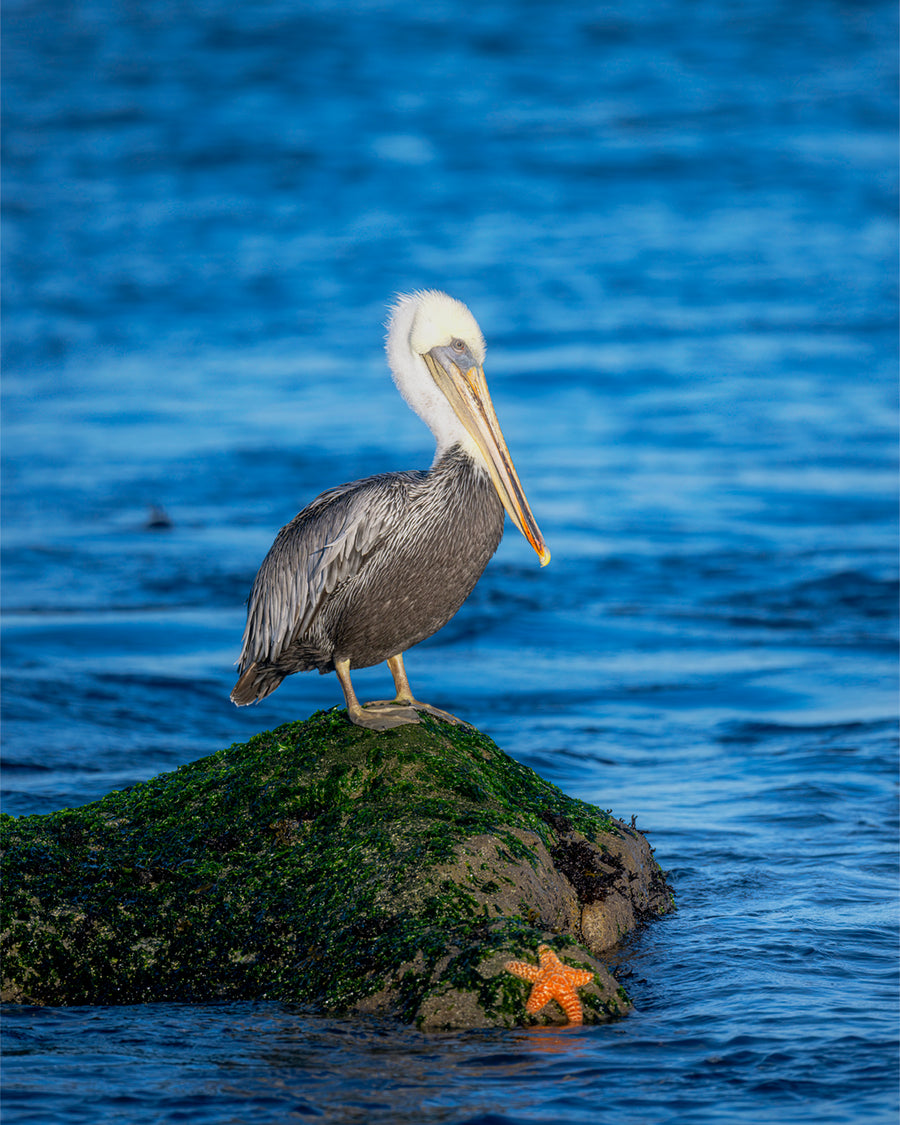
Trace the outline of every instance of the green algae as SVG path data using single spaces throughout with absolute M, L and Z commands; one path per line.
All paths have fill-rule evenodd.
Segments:
M 512 883 L 498 863 L 467 863 L 464 881 L 430 876 L 469 839 L 491 838 L 504 861 L 535 866 L 536 846 L 559 850 L 561 831 L 601 843 L 629 831 L 609 814 L 571 798 L 502 752 L 478 731 L 425 718 L 422 724 L 376 734 L 349 724 L 344 711 L 334 710 L 291 723 L 80 808 L 39 816 L 0 818 L 6 892 L 2 903 L 3 999 L 38 1004 L 85 1004 L 266 998 L 310 1004 L 317 1010 L 343 1012 L 369 1005 L 408 1020 L 419 1019 L 428 996 L 469 994 L 487 1022 L 520 1023 L 527 985 L 502 971 L 483 972 L 491 957 L 528 955 L 549 938 L 546 922 L 526 900 L 511 911 L 489 900 Z M 610 990 L 584 999 L 588 1015 L 603 1019 L 627 1009 L 627 1000 Z M 657 868 L 656 913 L 672 900 Z M 560 950 L 573 947 L 572 934 L 556 939 Z

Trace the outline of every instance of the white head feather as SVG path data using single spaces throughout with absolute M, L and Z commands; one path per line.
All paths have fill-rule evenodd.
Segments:
M 440 291 L 426 290 L 396 297 L 387 326 L 386 348 L 389 365 L 396 385 L 407 403 L 431 429 L 437 441 L 436 459 L 453 444 L 460 444 L 480 462 L 483 458 L 473 440 L 434 381 L 422 357 L 434 347 L 445 346 L 458 339 L 464 340 L 478 364 L 483 365 L 486 350 L 483 335 L 470 310 L 461 302 Z

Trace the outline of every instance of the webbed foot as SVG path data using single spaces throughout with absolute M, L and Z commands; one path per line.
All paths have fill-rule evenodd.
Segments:
M 406 725 L 418 724 L 420 721 L 415 708 L 376 702 L 356 709 L 347 708 L 350 721 L 363 728 L 379 731 L 383 731 Z
M 374 701 L 365 705 L 366 709 L 370 708 L 402 710 L 412 710 L 426 713 L 446 722 L 456 725 L 468 725 L 462 720 L 448 712 L 429 704 L 410 698 L 400 698 L 389 701 L 385 700 Z

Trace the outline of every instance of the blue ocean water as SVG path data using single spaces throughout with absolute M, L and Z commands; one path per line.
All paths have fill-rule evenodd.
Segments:
M 386 305 L 395 291 L 439 286 L 468 302 L 489 339 L 487 374 L 502 427 L 554 560 L 544 571 L 513 528 L 461 614 L 406 659 L 416 693 L 467 718 L 569 793 L 638 820 L 676 886 L 679 912 L 631 936 L 611 958 L 637 1005 L 631 1017 L 607 1028 L 427 1035 L 379 1022 L 333 1020 L 274 1004 L 6 1010 L 3 1112 L 12 1123 L 379 1121 L 496 1125 L 550 1122 L 897 1122 L 897 77 L 895 4 L 805 0 L 461 3 L 456 0 L 148 1 L 8 0 L 4 10 L 3 785 L 5 811 L 30 814 L 84 802 L 341 699 L 334 677 L 294 676 L 259 707 L 236 711 L 228 701 L 250 582 L 277 529 L 323 488 L 367 474 L 429 464 L 430 436 L 392 389 L 380 349 Z M 357 674 L 361 697 L 385 694 L 385 670 Z

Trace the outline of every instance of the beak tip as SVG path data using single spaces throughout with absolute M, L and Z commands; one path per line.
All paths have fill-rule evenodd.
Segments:
M 551 558 L 551 554 L 549 550 L 545 547 L 542 548 L 544 549 L 539 553 L 540 565 L 542 568 L 549 563 Z

